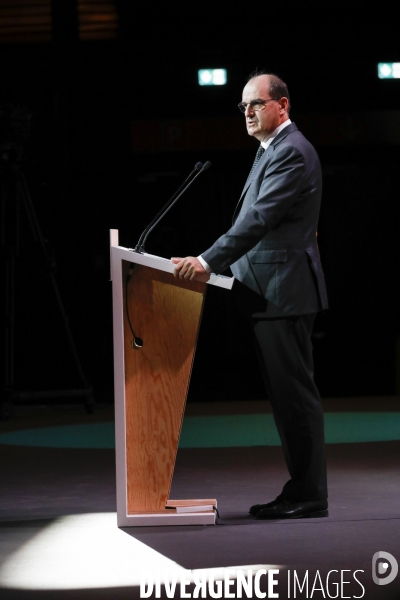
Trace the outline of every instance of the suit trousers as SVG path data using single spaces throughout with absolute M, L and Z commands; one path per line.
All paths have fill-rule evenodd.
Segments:
M 252 318 L 252 326 L 256 343 L 256 349 L 267 394 L 272 406 L 273 414 L 280 437 L 287 466 L 291 478 L 284 486 L 282 492 L 283 497 L 291 501 L 324 500 L 328 497 L 327 484 L 323 411 L 318 390 L 314 381 L 313 352 L 311 337 L 315 313 L 287 318 L 267 319 Z

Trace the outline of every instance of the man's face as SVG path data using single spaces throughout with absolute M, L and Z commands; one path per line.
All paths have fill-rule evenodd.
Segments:
M 273 132 L 283 121 L 287 119 L 287 114 L 285 110 L 282 110 L 283 106 L 281 100 L 275 101 L 266 102 L 265 107 L 260 110 L 256 111 L 247 106 L 245 114 L 247 131 L 249 135 L 253 136 L 261 142 L 268 138 Z M 254 99 L 266 100 L 270 99 L 269 86 L 268 77 L 263 75 L 250 80 L 244 88 L 242 96 L 242 101 L 248 104 Z

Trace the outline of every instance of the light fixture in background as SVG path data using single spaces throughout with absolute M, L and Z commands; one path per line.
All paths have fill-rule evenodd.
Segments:
M 50 42 L 53 36 L 52 31 L 52 9 L 50 0 L 39 0 L 32 2 L 29 0 L 21 0 L 17 2 L 12 2 L 0 1 L 0 44 L 17 43 Z
M 400 62 L 393 63 L 378 63 L 378 77 L 381 79 L 389 79 L 393 78 L 400 79 Z
M 79 33 L 79 39 L 82 41 L 107 40 L 117 38 L 119 16 L 113 0 L 78 0 L 77 5 Z
M 17 43 L 50 42 L 53 38 L 53 25 L 52 0 L 0 0 L 0 44 Z M 117 38 L 119 17 L 115 0 L 76 0 L 76 7 L 78 22 L 78 30 L 79 40 L 84 41 L 105 40 Z
M 208 85 L 206 86 L 225 85 L 227 82 L 227 73 L 226 69 L 199 69 L 198 72 L 198 83 L 203 86 Z

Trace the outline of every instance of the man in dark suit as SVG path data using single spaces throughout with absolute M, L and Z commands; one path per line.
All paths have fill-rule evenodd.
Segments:
M 245 115 L 247 132 L 261 143 L 235 211 L 232 227 L 199 257 L 173 258 L 176 277 L 193 280 L 207 272 L 221 273 L 229 267 L 236 279 L 235 286 L 246 310 L 250 309 L 253 328 L 264 381 L 281 441 L 290 478 L 274 502 L 253 505 L 248 512 L 260 519 L 290 518 L 328 515 L 328 510 L 323 411 L 314 378 L 311 334 L 316 313 L 328 307 L 326 290 L 317 242 L 317 229 L 321 198 L 322 178 L 319 158 L 314 148 L 289 118 L 290 100 L 286 84 L 275 75 L 255 73 L 245 86 L 239 108 Z

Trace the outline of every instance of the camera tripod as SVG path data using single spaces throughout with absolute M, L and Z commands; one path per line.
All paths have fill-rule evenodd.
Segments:
M 0 186 L 2 219 L 0 239 L 4 261 L 5 307 L 5 363 L 3 395 L 0 399 L 0 419 L 4 420 L 10 418 L 14 411 L 14 401 L 40 400 L 79 397 L 83 398 L 86 411 L 91 414 L 94 409 L 94 401 L 92 388 L 84 374 L 55 277 L 54 272 L 55 263 L 52 257 L 49 253 L 33 205 L 25 177 L 17 162 L 11 162 L 3 160 L 0 166 Z M 55 297 L 56 303 L 64 324 L 66 336 L 82 387 L 78 389 L 31 391 L 15 390 L 15 316 L 16 272 L 17 262 L 22 259 L 21 242 L 21 213 L 25 214 L 34 242 L 39 245 L 44 257 L 47 271 Z M 7 220 L 12 223 L 7 227 Z

